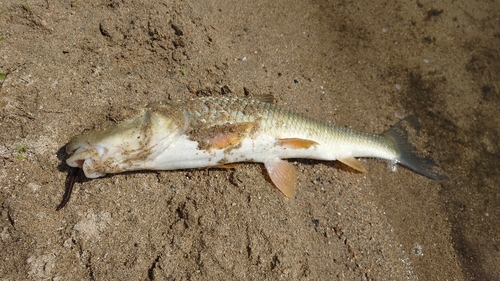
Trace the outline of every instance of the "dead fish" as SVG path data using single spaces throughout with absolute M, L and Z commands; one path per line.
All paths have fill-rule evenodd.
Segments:
M 258 98 L 247 98 L 209 97 L 162 103 L 151 103 L 139 110 L 137 114 L 116 125 L 101 131 L 93 131 L 75 138 L 67 144 L 66 151 L 69 157 L 65 162 L 71 167 L 82 169 L 87 178 L 97 178 L 108 174 L 139 170 L 169 170 L 211 167 L 228 167 L 231 163 L 248 162 L 256 162 L 263 163 L 274 185 L 287 197 L 293 197 L 296 189 L 296 171 L 293 165 L 283 159 L 296 158 L 303 158 L 332 161 L 337 160 L 360 172 L 366 172 L 355 157 L 366 157 L 386 159 L 399 163 L 414 171 L 432 179 L 442 179 L 446 177 L 435 170 L 437 165 L 431 160 L 417 155 L 414 148 L 406 141 L 406 132 L 400 122 L 388 131 L 379 135 L 360 132 L 331 124 L 284 109 L 269 102 L 273 97 L 263 96 Z M 65 196 L 58 209 L 62 208 L 68 201 L 74 181 L 74 172 L 67 184 Z

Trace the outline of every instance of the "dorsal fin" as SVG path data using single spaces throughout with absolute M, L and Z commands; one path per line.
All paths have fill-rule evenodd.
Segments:
M 261 94 L 253 97 L 253 99 L 263 102 L 268 103 L 274 103 L 275 100 L 273 95 L 271 94 Z

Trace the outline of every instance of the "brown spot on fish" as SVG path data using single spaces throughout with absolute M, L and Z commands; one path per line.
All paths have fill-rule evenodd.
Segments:
M 222 125 L 218 125 L 207 128 L 201 128 L 196 131 L 196 138 L 198 141 L 198 149 L 208 150 L 217 149 L 230 149 L 235 147 L 240 144 L 242 140 L 248 136 L 253 127 L 254 123 L 252 122 L 243 122 L 245 123 L 231 124 L 227 123 Z

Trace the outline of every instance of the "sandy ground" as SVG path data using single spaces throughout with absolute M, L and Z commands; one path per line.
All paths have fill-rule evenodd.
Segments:
M 118 0 L 104 1 L 0 0 L 0 74 L 0 119 L 0 274 L 1 280 L 294 280 L 500 280 L 500 245 L 500 114 L 500 6 L 497 1 L 324 1 L 196 1 L 192 0 L 140 1 Z M 156 101 L 222 94 L 221 87 L 226 85 L 232 92 L 225 95 L 273 94 L 281 106 L 334 123 L 367 132 L 381 133 L 407 115 L 417 115 L 421 128 L 411 132 L 410 138 L 423 154 L 435 159 L 449 179 L 435 182 L 401 167 L 391 172 L 385 162 L 372 159 L 360 160 L 369 173 L 357 174 L 335 162 L 297 160 L 299 194 L 292 200 L 287 199 L 271 185 L 260 164 L 246 164 L 234 170 L 196 170 L 126 173 L 89 181 L 79 176 L 72 199 L 62 211 L 54 211 L 63 194 L 66 172 L 64 146 L 73 136 L 114 123 L 121 109 Z

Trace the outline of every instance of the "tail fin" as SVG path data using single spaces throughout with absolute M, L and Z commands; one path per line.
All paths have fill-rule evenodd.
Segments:
M 403 127 L 402 122 L 406 121 L 413 125 L 418 125 L 418 119 L 414 116 L 409 116 L 399 122 L 386 132 L 382 134 L 382 136 L 393 141 L 399 153 L 398 162 L 410 169 L 431 179 L 444 179 L 448 178 L 443 174 L 439 174 L 437 166 L 433 160 L 417 155 L 415 147 L 408 143 L 407 138 L 407 130 Z

